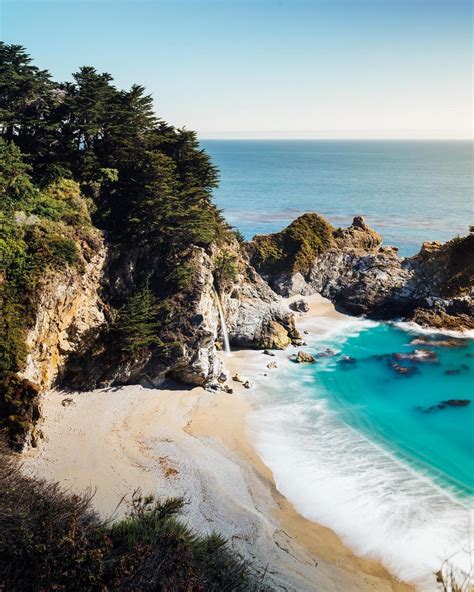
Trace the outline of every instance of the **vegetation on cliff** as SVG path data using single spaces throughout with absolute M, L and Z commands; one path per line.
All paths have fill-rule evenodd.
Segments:
M 37 386 L 15 374 L 25 365 L 27 353 L 25 334 L 34 322 L 38 286 L 47 278 L 49 271 L 62 270 L 81 265 L 79 243 L 85 242 L 93 243 L 95 237 L 85 199 L 75 181 L 62 179 L 53 182 L 42 188 L 34 185 L 30 177 L 31 167 L 25 164 L 17 147 L 0 139 L 0 363 L 0 427 L 7 427 L 11 441 L 19 445 L 37 414 L 36 404 Z
M 335 228 L 323 218 L 315 213 L 306 213 L 298 218 L 282 231 L 274 234 L 255 236 L 249 246 L 249 251 L 252 265 L 263 275 L 280 273 L 284 271 L 290 273 L 300 272 L 305 273 L 309 271 L 316 257 L 330 247 L 333 242 Z
M 141 86 L 135 85 L 129 90 L 116 89 L 111 76 L 83 66 L 67 83 L 55 83 L 47 71 L 37 68 L 22 46 L 0 43 L 0 194 L 1 311 L 0 423 L 8 427 L 12 439 L 26 432 L 32 419 L 33 406 L 23 405 L 22 382 L 16 375 L 24 367 L 26 356 L 25 335 L 35 316 L 35 295 L 49 269 L 64 272 L 71 266 L 80 266 L 84 244 L 100 232 L 104 234 L 110 251 L 117 258 L 108 267 L 109 272 L 103 296 L 109 311 L 109 322 L 96 349 L 90 352 L 89 359 L 96 359 L 99 351 L 114 350 L 110 357 L 116 363 L 131 357 L 145 359 L 163 347 L 163 356 L 176 339 L 169 327 L 186 309 L 195 270 L 193 263 L 196 248 L 211 250 L 211 245 L 221 244 L 231 231 L 210 199 L 219 177 L 207 154 L 200 149 L 194 132 L 170 126 L 155 115 L 152 99 Z M 123 261 L 131 252 L 137 255 L 128 265 L 131 278 L 121 283 L 117 275 Z M 220 263 L 220 277 L 225 280 L 232 272 L 232 262 L 224 257 Z M 155 337 L 158 332 L 164 335 L 168 345 Z
M 106 590 L 190 592 L 212 592 L 265 590 L 261 582 L 244 562 L 231 553 L 225 541 L 217 534 L 200 536 L 179 520 L 184 500 L 174 498 L 161 501 L 135 494 L 129 513 L 123 519 L 113 522 L 100 520 L 91 507 L 91 495 L 73 495 L 62 491 L 57 484 L 33 479 L 22 475 L 15 460 L 0 443 L 0 589 L 12 591 L 102 591 Z

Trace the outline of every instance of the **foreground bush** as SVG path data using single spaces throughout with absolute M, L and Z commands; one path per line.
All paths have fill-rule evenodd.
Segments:
M 198 592 L 254 591 L 266 589 L 247 565 L 229 550 L 224 539 L 218 535 L 199 536 L 177 518 L 184 504 L 182 500 L 173 498 L 160 502 L 150 497 L 134 496 L 131 510 L 125 518 L 114 523 L 102 522 L 91 506 L 91 496 L 66 494 L 57 485 L 23 476 L 19 471 L 16 460 L 1 445 L 0 454 L 0 591 L 60 591 L 125 590 L 129 591 Z

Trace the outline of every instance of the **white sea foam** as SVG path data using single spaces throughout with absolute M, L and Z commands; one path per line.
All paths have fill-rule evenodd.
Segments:
M 474 339 L 474 330 L 458 331 L 445 329 L 427 328 L 421 326 L 414 322 L 410 321 L 400 321 L 392 323 L 397 327 L 401 329 L 410 333 L 420 334 L 427 335 L 443 335 L 457 338 Z
M 427 476 L 415 471 L 363 436 L 340 422 L 323 400 L 308 400 L 296 387 L 296 382 L 290 381 L 286 388 L 293 393 L 293 401 L 274 403 L 273 395 L 264 396 L 260 406 L 251 417 L 251 428 L 258 452 L 274 474 L 278 489 L 293 502 L 298 511 L 306 517 L 331 528 L 358 554 L 377 558 L 403 580 L 416 582 L 422 591 L 436 590 L 434 575 L 447 557 L 458 570 L 466 571 L 469 567 L 470 527 L 473 516 L 469 508 L 447 491 L 440 488 Z
M 258 452 L 273 472 L 278 488 L 304 516 L 331 528 L 359 555 L 377 558 L 390 570 L 404 580 L 414 582 L 424 592 L 437 590 L 434 574 L 440 567 L 447 558 L 459 573 L 470 570 L 470 552 L 474 547 L 471 537 L 471 525 L 474 520 L 474 513 L 455 493 L 437 485 L 431 477 L 398 459 L 376 443 L 344 424 L 324 399 L 314 399 L 311 394 L 316 382 L 310 367 L 298 367 L 298 373 L 289 362 L 280 367 L 279 373 L 267 378 L 255 392 L 257 406 L 250 419 L 250 430 Z M 311 320 L 309 346 L 327 345 L 336 350 L 345 340 L 377 325 L 374 321 L 350 317 L 339 319 L 317 317 Z M 402 327 L 412 332 L 419 332 L 417 327 Z M 332 357 L 324 361 L 330 370 Z
M 349 337 L 355 336 L 359 335 L 362 331 L 378 326 L 378 322 L 362 318 L 346 316 L 336 319 L 323 316 L 316 316 L 305 321 L 305 325 L 310 329 L 312 336 L 312 340 L 318 341 L 327 339 L 344 341 Z

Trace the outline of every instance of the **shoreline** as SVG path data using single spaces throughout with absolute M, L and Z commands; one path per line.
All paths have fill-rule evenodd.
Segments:
M 38 449 L 29 449 L 22 455 L 25 472 L 53 480 L 73 491 L 95 490 L 93 505 L 102 516 L 120 516 L 126 512 L 126 501 L 137 488 L 159 496 L 183 496 L 188 501 L 183 517 L 190 525 L 203 532 L 216 530 L 229 539 L 230 546 L 248 558 L 263 571 L 268 568 L 267 579 L 276 589 L 352 592 L 370 590 L 376 592 L 407 592 L 415 589 L 397 580 L 378 561 L 356 556 L 332 530 L 302 517 L 277 489 L 272 473 L 257 454 L 248 435 L 247 417 L 251 409 L 252 390 L 248 391 L 240 384 L 229 380 L 235 394 L 210 393 L 200 389 L 147 389 L 140 386 L 131 386 L 71 394 L 48 392 L 43 399 L 44 419 L 40 425 L 45 437 Z M 343 318 L 329 302 L 319 297 L 309 297 L 310 311 L 304 315 L 295 314 L 301 330 L 317 330 L 312 322 L 316 315 Z M 262 355 L 262 351 L 242 350 L 221 357 L 231 376 Z

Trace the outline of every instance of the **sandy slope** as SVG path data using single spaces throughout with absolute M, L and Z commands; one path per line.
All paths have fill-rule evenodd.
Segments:
M 216 530 L 224 534 L 235 548 L 268 570 L 268 577 L 276 589 L 327 592 L 384 591 L 408 591 L 412 588 L 396 582 L 378 562 L 356 558 L 332 531 L 303 518 L 276 489 L 271 473 L 255 453 L 247 437 L 245 420 L 253 394 L 234 382 L 234 395 L 208 393 L 198 388 L 190 390 L 158 390 L 133 386 L 67 395 L 52 391 L 43 398 L 43 429 L 45 438 L 39 449 L 26 451 L 23 470 L 56 481 L 73 490 L 96 489 L 94 505 L 103 516 L 126 512 L 126 501 L 136 488 L 162 496 L 179 495 L 188 499 L 185 514 L 186 520 L 201 531 Z M 223 358 L 230 371 L 245 371 L 261 353 L 245 351 Z M 337 315 L 328 303 L 313 296 L 310 314 L 304 316 L 304 328 L 311 331 L 311 315 Z M 72 404 L 62 405 L 64 398 L 72 398 Z

